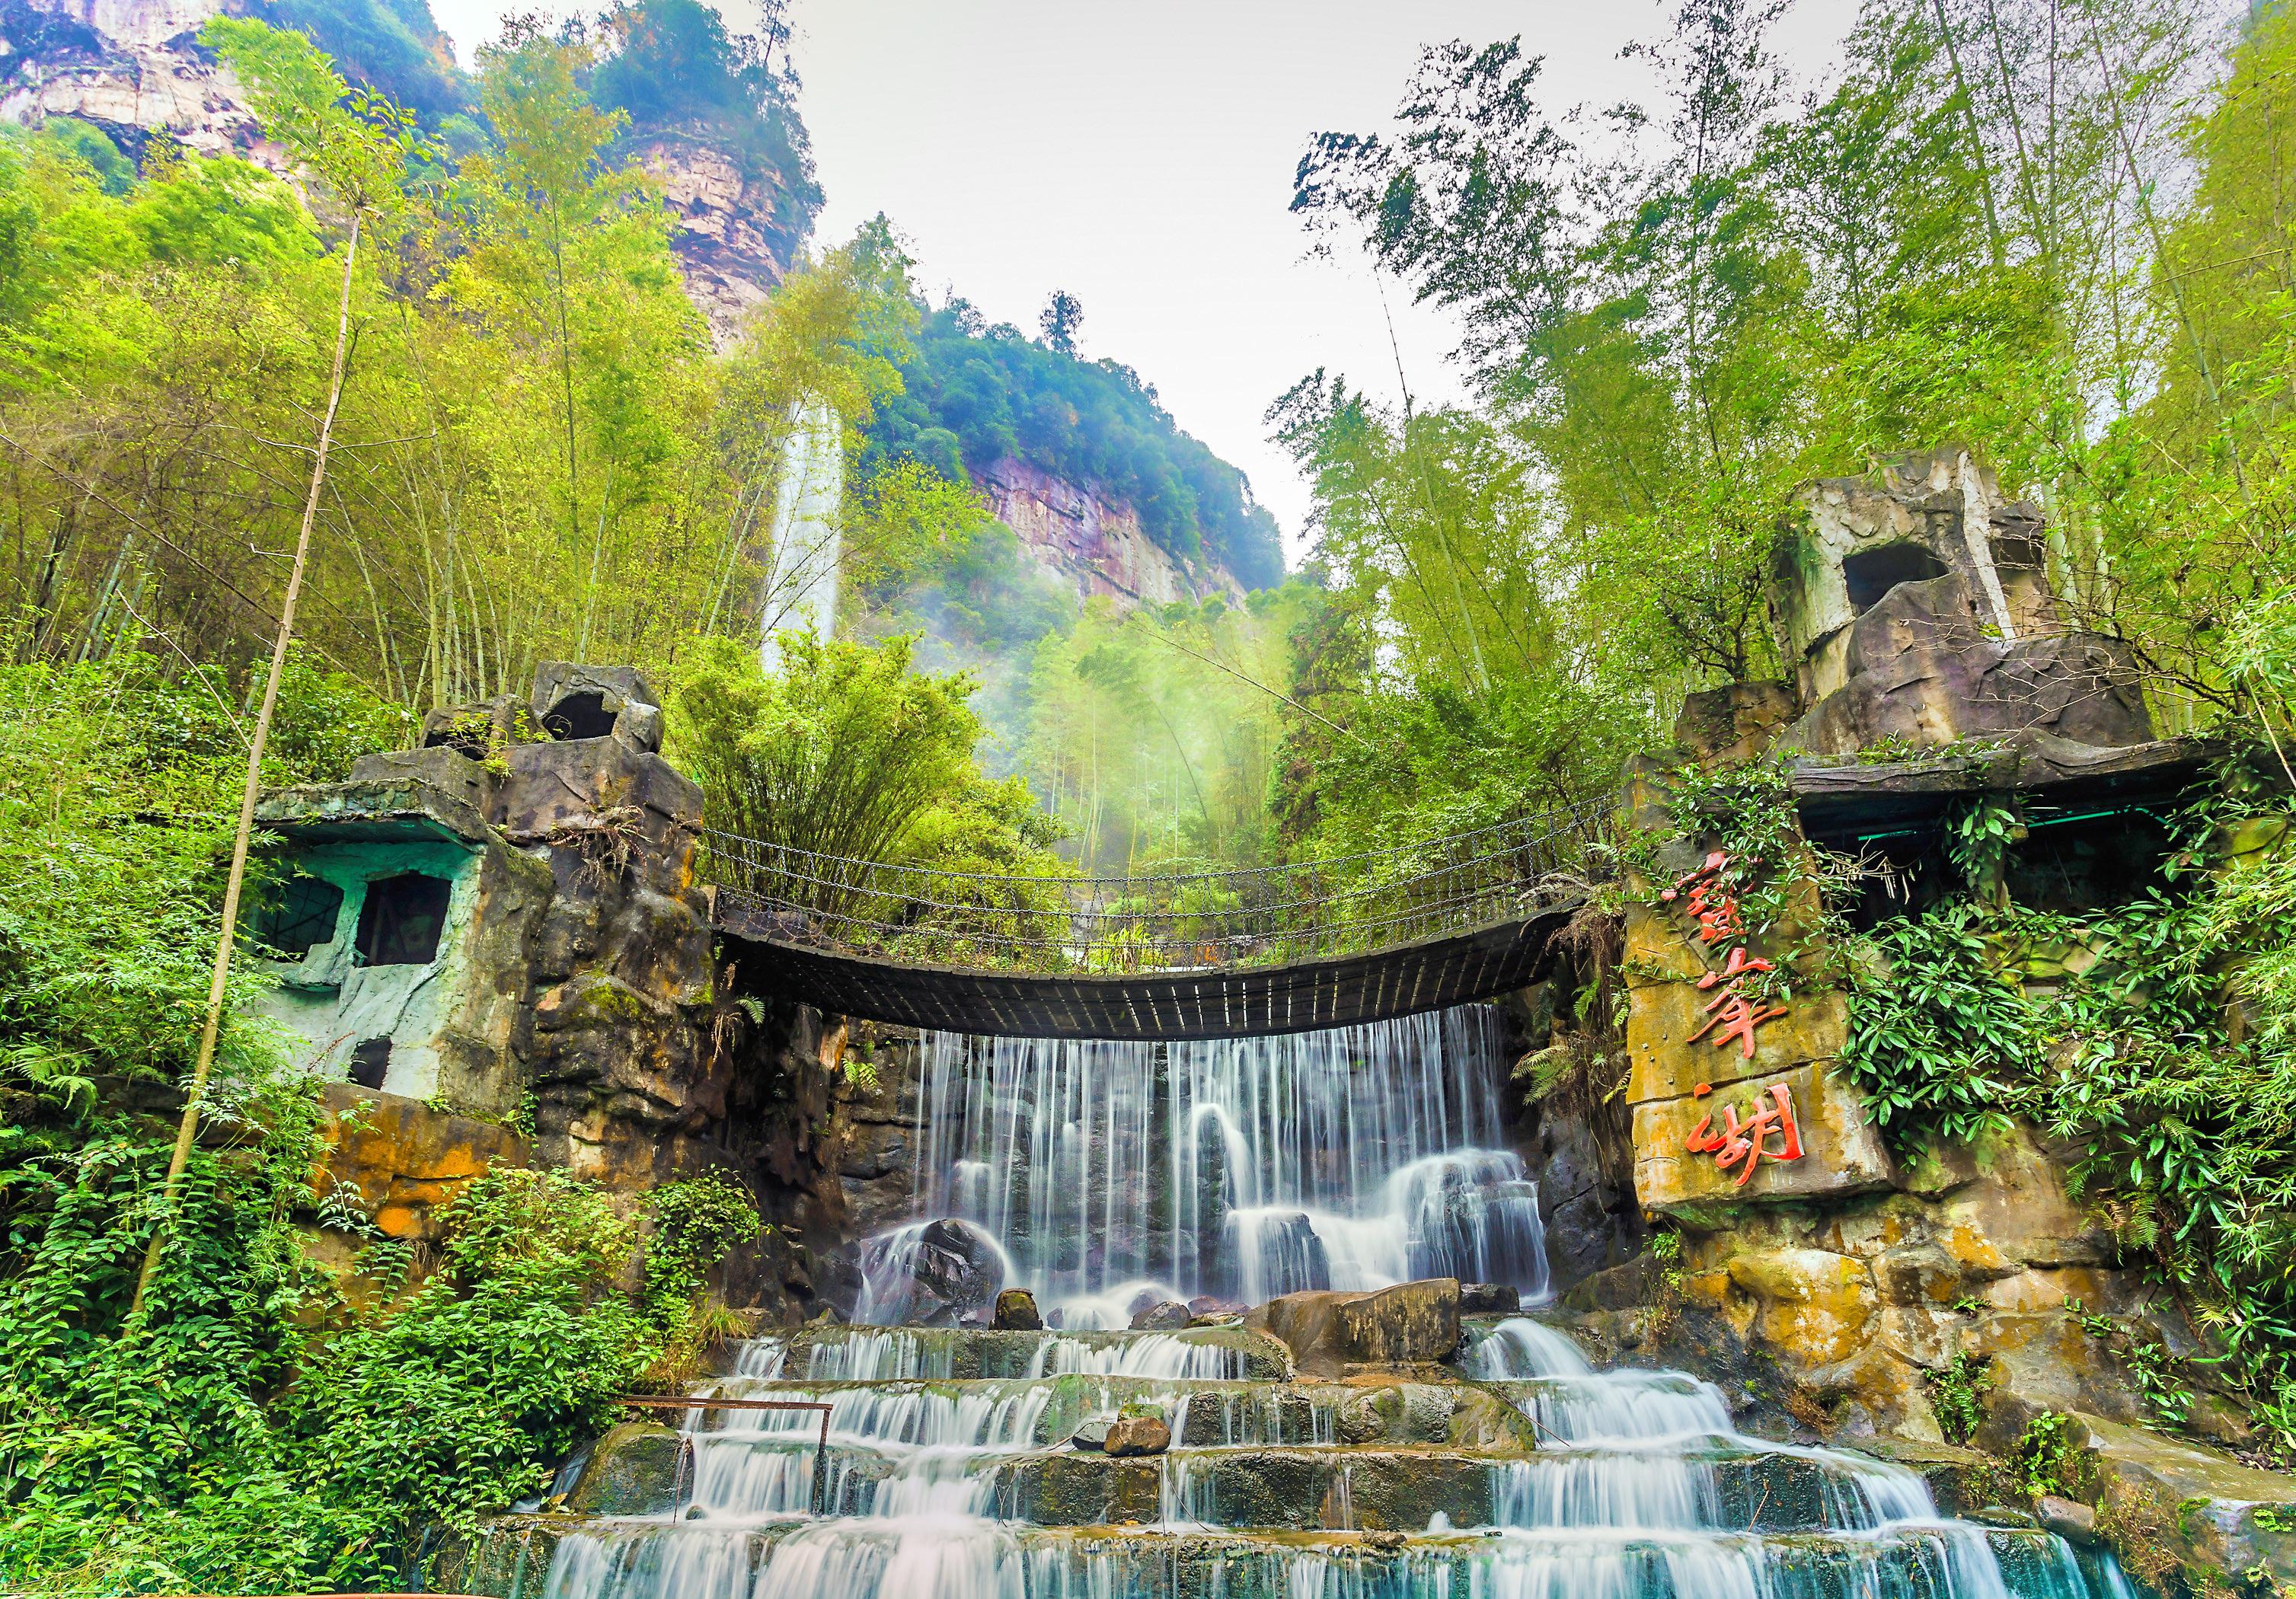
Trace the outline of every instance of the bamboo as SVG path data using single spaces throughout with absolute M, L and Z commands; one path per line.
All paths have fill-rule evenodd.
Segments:
M 132 1329 L 141 1322 L 150 1283 L 164 1250 L 172 1209 L 197 1131 L 199 1105 L 211 1070 L 220 1029 L 260 781 L 261 763 L 290 642 L 342 389 L 348 339 L 348 312 L 362 215 L 354 209 L 346 250 L 328 398 L 317 439 L 312 473 L 260 707 L 250 739 L 243 791 L 227 880 L 209 992 L 197 1056 L 153 1227 L 131 1303 L 127 1324 Z

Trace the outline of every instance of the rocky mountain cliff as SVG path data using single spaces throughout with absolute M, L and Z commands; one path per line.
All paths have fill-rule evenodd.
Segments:
M 58 115 L 77 116 L 98 127 L 132 154 L 152 135 L 162 132 L 203 155 L 236 152 L 261 156 L 260 134 L 235 78 L 195 46 L 196 32 L 208 19 L 227 9 L 219 0 L 5 0 L 0 6 L 0 116 L 29 127 Z
M 1240 602 L 1245 590 L 1236 577 L 1215 561 L 1177 557 L 1147 537 L 1136 511 L 1091 483 L 1078 486 L 1021 460 L 1008 457 L 995 462 L 978 476 L 994 514 L 1015 533 L 1024 551 L 1038 567 L 1075 589 L 1080 600 L 1103 595 L 1123 611 L 1139 603 L 1160 604 L 1201 600 L 1218 594 Z
M 56 116 L 78 117 L 97 127 L 134 157 L 153 135 L 163 135 L 203 155 L 236 153 L 276 168 L 284 164 L 264 141 L 238 81 L 196 43 L 201 24 L 217 14 L 257 14 L 310 34 L 355 79 L 373 81 L 418 109 L 448 109 L 439 102 L 468 95 L 449 47 L 417 0 L 413 20 L 379 12 L 399 48 L 388 70 L 361 71 L 362 41 L 333 38 L 321 19 L 299 17 L 291 5 L 266 6 L 253 0 L 0 0 L 0 116 L 29 127 Z M 784 174 L 736 150 L 734 139 L 698 119 L 653 127 L 639 118 L 627 152 L 654 173 L 678 222 L 672 240 L 693 295 L 721 345 L 730 341 L 746 311 L 781 281 L 793 250 L 791 194 L 800 219 L 809 217 L 810 176 Z

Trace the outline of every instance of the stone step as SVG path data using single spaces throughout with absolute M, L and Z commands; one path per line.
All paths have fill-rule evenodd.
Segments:
M 988 1514 L 1037 1525 L 1168 1522 L 1279 1531 L 1363 1529 L 1412 1532 L 1441 1517 L 1454 1527 L 1507 1526 L 1523 1529 L 1604 1527 L 1790 1533 L 1871 1527 L 1883 1519 L 1857 1463 L 1811 1454 L 1644 1454 L 1590 1449 L 1501 1455 L 1432 1447 L 1341 1446 L 1175 1450 L 1162 1456 L 1120 1458 L 1075 1451 L 1043 1452 L 999 1461 Z
M 1379 1595 L 1387 1599 L 1490 1592 L 1569 1599 L 1586 1595 L 1631 1594 L 1649 1599 L 1702 1599 L 1717 1593 L 1756 1593 L 1808 1599 L 1934 1595 L 1978 1554 L 1969 1541 L 1980 1539 L 1998 1559 L 2007 1591 L 2021 1599 L 2086 1599 L 2079 1571 L 2061 1541 L 2037 1532 L 1906 1527 L 1876 1536 L 1758 1538 L 1734 1533 L 1653 1535 L 1595 1530 L 1566 1534 L 1323 1532 L 1258 1537 L 1230 1532 L 1119 1527 L 1034 1529 L 982 1521 L 793 1521 L 748 1529 L 685 1522 L 660 1529 L 562 1515 L 497 1517 L 474 1541 L 448 1549 L 433 1578 L 441 1589 L 504 1598 L 542 1592 L 554 1562 L 637 1572 L 670 1564 L 730 1573 L 742 1593 L 777 1554 L 819 1562 L 825 1549 L 865 1569 L 907 1543 L 939 1541 L 972 1570 L 994 1572 L 997 1599 L 1066 1599 L 1077 1594 L 1118 1594 L 1146 1599 L 1288 1599 L 1302 1592 Z M 865 1596 L 873 1589 L 858 1580 L 844 1592 Z M 665 1550 L 668 1539 L 696 1546 Z M 908 1599 L 880 1589 L 875 1599 Z
M 1178 1445 L 1430 1443 L 1479 1448 L 1535 1448 L 1541 1437 L 1526 1414 L 1478 1385 L 1364 1379 L 1338 1384 L 1103 1376 L 1074 1374 L 1057 1377 L 817 1382 L 725 1378 L 708 1397 L 830 1403 L 832 1437 L 890 1439 L 911 1443 L 981 1441 L 991 1435 L 1044 1446 L 1065 1442 L 1086 1417 L 1113 1413 L 1127 1405 L 1152 1405 L 1166 1417 Z M 711 1431 L 816 1436 L 819 1422 L 816 1414 L 709 1409 L 700 1411 L 702 1426 Z M 1029 1420 L 1025 1436 L 990 1427 Z
M 1273 1338 L 1236 1324 L 1165 1332 L 1004 1332 L 977 1328 L 808 1327 L 784 1337 L 752 1339 L 726 1348 L 726 1374 L 815 1379 L 1015 1378 L 1076 1373 L 1174 1379 L 1286 1381 L 1295 1376 L 1289 1350 Z
M 566 1497 L 567 1507 L 581 1513 L 638 1516 L 795 1514 L 819 1504 L 831 1513 L 850 1515 L 935 1510 L 1049 1526 L 1161 1522 L 1285 1531 L 1368 1529 L 1410 1532 L 1441 1518 L 1456 1527 L 1702 1529 L 1782 1533 L 1872 1527 L 1908 1504 L 1903 1478 L 1875 1477 L 1888 1468 L 1824 1452 L 1639 1451 L 1601 1448 L 1495 1452 L 1430 1446 L 1338 1444 L 1177 1448 L 1160 1456 L 1128 1457 L 1024 1444 L 927 1447 L 833 1439 L 824 1453 L 822 1498 L 815 1491 L 816 1438 L 794 1432 L 678 1435 L 660 1427 L 633 1423 L 603 1439 Z

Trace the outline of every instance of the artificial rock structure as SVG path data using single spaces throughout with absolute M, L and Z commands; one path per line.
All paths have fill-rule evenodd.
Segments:
M 544 663 L 529 696 L 432 712 L 420 749 L 363 757 L 345 783 L 275 791 L 263 798 L 258 824 L 278 840 L 279 883 L 250 926 L 280 985 L 266 1001 L 338 1107 L 372 1106 L 335 1135 L 335 1180 L 356 1185 L 388 1233 L 427 1236 L 443 1203 L 493 1160 L 555 1165 L 633 1193 L 712 1166 L 744 1172 L 779 1226 L 733 1263 L 726 1290 L 737 1300 L 780 1308 L 814 1290 L 810 1248 L 828 1251 L 893 1201 L 874 1196 L 871 1177 L 907 1178 L 893 1088 L 869 1094 L 829 1073 L 853 1031 L 805 1012 L 739 1005 L 718 981 L 706 892 L 693 881 L 702 796 L 659 755 L 662 712 L 652 685 L 631 669 Z
M 1630 1118 L 1635 1201 L 1674 1232 L 1673 1253 L 1599 1272 L 1565 1296 L 1582 1334 L 1630 1363 L 1679 1362 L 1716 1379 L 1784 1426 L 1915 1460 L 1983 1459 L 1944 1442 L 1934 1401 L 1941 1385 L 1964 1388 L 1979 1411 L 1974 1443 L 2005 1456 L 2038 1416 L 2063 1416 L 2091 1504 L 2062 1507 L 2168 1586 L 2284 1581 L 2296 1566 L 2296 1540 L 2277 1530 L 2292 1484 L 2199 1442 L 2245 1447 L 2250 1423 L 2240 1406 L 2201 1383 L 2179 1444 L 2144 1429 L 2154 1414 L 2117 1344 L 2073 1314 L 2112 1316 L 2185 1355 L 2203 1347 L 2177 1304 L 2067 1180 L 2085 1153 L 2023 1126 L 1911 1160 L 1893 1157 L 1835 1064 L 1848 1040 L 1849 1013 L 1814 931 L 1815 884 L 1788 885 L 1788 914 L 1767 940 L 1747 937 L 1697 812 L 1669 813 L 1674 769 L 1781 759 L 1802 834 L 1876 868 L 1856 921 L 1921 908 L 1954 879 L 1943 847 L 1948 823 L 1976 803 L 2013 804 L 2019 828 L 1992 888 L 2005 901 L 2080 913 L 2124 903 L 2155 878 L 2169 845 L 2162 817 L 2205 782 L 2210 748 L 2194 738 L 2156 738 L 2133 663 L 2117 641 L 2082 632 L 2051 577 L 2050 533 L 2032 506 L 2006 503 L 1964 452 L 1948 449 L 1806 488 L 1780 532 L 1770 599 L 1791 680 L 1738 684 L 1689 697 L 1669 758 L 1636 762 L 1627 797 L 1633 823 L 1676 837 L 1633 888 L 1621 962 L 1629 994 L 1622 1096 Z M 2005 951 L 2007 975 L 2042 989 L 2095 955 L 2071 948 Z M 1792 980 L 1774 1004 L 1752 968 L 1767 961 Z
M 752 1565 L 896 1536 L 867 1521 L 927 1507 L 1006 1523 L 962 1536 L 1163 1592 L 1300 1592 L 1294 1556 L 1393 1572 L 1481 1570 L 1515 1547 L 1437 1537 L 1428 1521 L 1550 1529 L 1533 1485 L 1578 1468 L 1547 1459 L 1558 1428 L 1599 1466 L 1647 1387 L 1726 1439 L 1713 1458 L 1731 1528 L 1832 1537 L 1824 1495 L 1765 1522 L 1811 1462 L 1756 1439 L 1850 1445 L 1922 1471 L 1945 1506 L 2030 1527 L 2001 1461 L 2040 1414 L 2065 1416 L 2089 1500 L 2047 1512 L 2083 1546 L 2144 1555 L 2145 1577 L 2198 1594 L 2296 1574 L 2296 1488 L 2209 1446 L 2243 1444 L 2248 1421 L 2219 1395 L 2197 1395 L 2186 1440 L 2151 1432 L 2136 1376 L 2068 1310 L 2141 1322 L 2181 1353 L 2199 1341 L 2065 1179 L 2079 1154 L 2022 1128 L 1916 1162 L 1894 1156 L 1838 1071 L 1849 1013 L 1813 943 L 1748 933 L 1696 815 L 1669 813 L 1675 768 L 1783 756 L 1803 834 L 1888 864 L 1898 909 L 1939 892 L 1939 830 L 1972 800 L 2014 798 L 2027 832 L 2001 866 L 2001 893 L 2052 909 L 2092 909 L 2129 891 L 2165 847 L 2157 814 L 2202 779 L 2203 748 L 2155 736 L 2128 661 L 2113 641 L 2080 633 L 2051 581 L 2047 529 L 1956 450 L 1809 487 L 1782 533 L 1772 602 L 1794 676 L 1692 696 L 1670 756 L 1629 773 L 1628 820 L 1669 837 L 1634 885 L 1615 956 L 1628 1001 L 1616 1054 L 1575 1071 L 1589 946 L 1562 939 L 1545 977 L 1476 1019 L 1534 1086 L 1516 1103 L 1451 1039 L 1392 1050 L 1407 1029 L 1333 1046 L 974 1044 L 737 999 L 693 873 L 701 796 L 660 759 L 658 700 L 635 672 L 549 665 L 528 699 L 434 714 L 421 750 L 367 758 L 347 783 L 271 795 L 262 812 L 293 870 L 258 934 L 280 956 L 278 1010 L 338 1100 L 377 1099 L 335 1162 L 411 1234 L 488 1159 L 551 1162 L 634 1191 L 711 1164 L 740 1171 L 778 1227 L 729 1267 L 724 1288 L 761 1324 L 723 1391 L 799 1398 L 832 1377 L 840 1454 L 823 1490 L 843 1516 L 791 1535 L 813 1484 L 778 1454 L 815 1424 L 620 1428 L 567 1483 L 566 1509 L 649 1521 L 601 1530 L 554 1513 L 507 1520 L 463 1570 L 473 1592 L 530 1588 L 537 1558 L 586 1599 L 658 1599 L 637 1550 L 681 1548 L 685 1521 L 734 1517 Z M 1207 1291 L 1196 1304 L 1143 1301 L 1134 1332 L 1037 1325 L 1038 1303 L 997 1300 L 1000 1273 L 1029 1273 L 1122 1317 L 1134 1276 Z M 1536 1253 L 1542 1269 L 1514 1280 L 1618 1380 L 1469 1308 L 1489 1303 L 1459 1281 Z M 891 1430 L 979 1394 L 997 1419 L 940 1478 Z M 893 1338 L 800 1321 L 870 1308 L 869 1295 L 941 1324 Z M 1933 1396 L 1978 1373 L 1976 1451 L 1945 1442 Z M 1390 1290 L 1286 1292 L 1389 1250 Z M 1429 1107 L 1474 1082 L 1500 1107 L 1437 1139 Z M 1628 1508 L 1679 1534 L 1706 1528 L 1713 1509 L 1653 1498 Z M 2045 982 L 2078 952 L 2025 951 L 2028 980 Z M 1790 998 L 1745 981 L 1762 965 L 1793 967 Z

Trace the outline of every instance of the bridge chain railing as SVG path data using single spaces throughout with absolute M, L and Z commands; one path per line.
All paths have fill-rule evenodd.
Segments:
M 703 832 L 698 873 L 722 893 L 745 900 L 766 935 L 783 942 L 912 964 L 1053 974 L 1086 974 L 1265 966 L 1361 954 L 1521 918 L 1554 905 L 1584 880 L 1588 855 L 1607 829 L 1607 800 L 1567 811 L 1546 811 L 1452 836 L 1332 858 L 1255 868 L 1143 875 L 1003 875 L 840 858 L 713 830 Z

